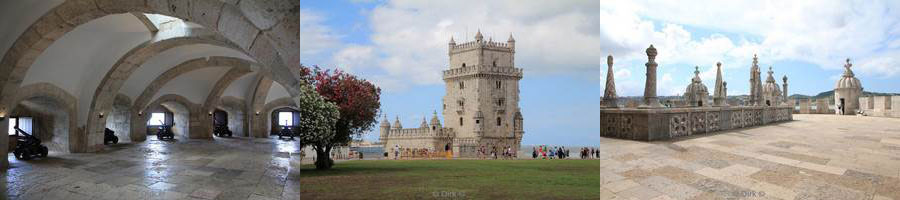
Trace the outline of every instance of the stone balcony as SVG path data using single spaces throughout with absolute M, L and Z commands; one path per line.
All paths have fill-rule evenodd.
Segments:
M 443 79 L 445 80 L 453 78 L 465 76 L 486 75 L 512 76 L 521 79 L 524 71 L 520 68 L 510 67 L 500 67 L 478 66 L 474 66 L 470 67 L 459 68 L 444 70 L 443 73 Z

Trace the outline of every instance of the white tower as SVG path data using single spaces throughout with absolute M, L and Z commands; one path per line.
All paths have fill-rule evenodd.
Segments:
M 519 100 L 519 81 L 522 77 L 522 69 L 514 67 L 515 41 L 511 34 L 506 43 L 485 41 L 480 31 L 475 35 L 475 41 L 465 42 L 458 44 L 451 39 L 448 50 L 450 66 L 448 70 L 443 71 L 443 79 L 446 84 L 446 94 L 443 99 L 443 112 L 445 127 L 454 129 L 456 136 L 454 147 L 484 145 L 488 147 L 496 146 L 500 148 L 508 146 L 517 151 L 523 134 L 522 118 L 518 104 Z

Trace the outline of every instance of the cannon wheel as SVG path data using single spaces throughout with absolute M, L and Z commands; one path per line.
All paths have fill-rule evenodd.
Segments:
M 22 157 L 22 153 L 18 150 L 15 150 L 14 153 L 15 158 L 20 159 L 21 161 Z
M 20 152 L 21 158 L 21 160 L 30 160 L 32 156 L 32 152 L 31 151 L 27 149 L 23 149 L 21 153 Z
M 41 157 L 47 157 L 48 153 L 49 152 L 47 147 L 43 146 L 41 146 L 41 153 L 40 151 Z
M 159 140 L 163 140 L 163 136 L 161 134 L 157 134 L 157 139 Z
M 112 142 L 115 144 L 119 143 L 118 142 L 118 138 L 114 138 Z

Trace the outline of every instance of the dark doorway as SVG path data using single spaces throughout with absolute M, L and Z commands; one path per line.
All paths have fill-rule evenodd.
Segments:
M 703 102 L 702 101 L 698 101 L 698 106 L 701 107 L 703 106 Z
M 218 109 L 216 109 L 213 113 L 213 124 L 216 125 L 220 125 L 227 126 L 228 124 L 228 113 L 222 110 Z
M 766 100 L 766 104 L 767 106 L 771 106 L 771 104 L 770 100 Z
M 845 112 L 845 100 L 844 98 L 840 98 L 840 102 L 839 106 L 840 110 L 840 114 L 842 114 L 842 116 Z

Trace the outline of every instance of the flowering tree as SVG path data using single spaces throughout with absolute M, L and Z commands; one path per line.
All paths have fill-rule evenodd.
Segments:
M 310 84 L 301 84 L 300 89 L 301 91 L 298 100 L 301 106 L 297 106 L 300 114 L 300 122 L 297 127 L 300 140 L 300 147 L 302 150 L 304 146 L 312 144 L 316 147 L 316 151 L 320 153 L 319 144 L 328 143 L 335 135 L 334 127 L 340 115 L 337 106 L 333 103 L 327 101 L 321 95 L 317 94 Z M 316 161 L 317 168 L 320 164 L 319 163 L 322 159 Z M 331 163 L 323 163 L 323 165 L 331 166 Z M 317 154 L 318 158 L 322 158 L 322 154 Z M 333 162 L 329 158 L 326 162 Z M 327 153 L 324 157 L 327 158 Z
M 316 146 L 318 158 L 328 158 L 332 147 L 339 145 L 345 145 L 349 144 L 354 136 L 360 136 L 365 132 L 371 129 L 377 121 L 377 115 L 380 109 L 380 89 L 370 82 L 339 70 L 323 70 L 317 67 L 311 69 L 301 65 L 301 74 L 304 80 L 314 85 L 317 92 L 327 101 L 336 104 L 340 114 L 339 118 L 336 122 L 334 128 L 335 133 L 328 143 L 324 143 Z M 330 168 L 330 165 L 326 166 L 319 166 L 317 160 L 317 168 L 322 169 Z

